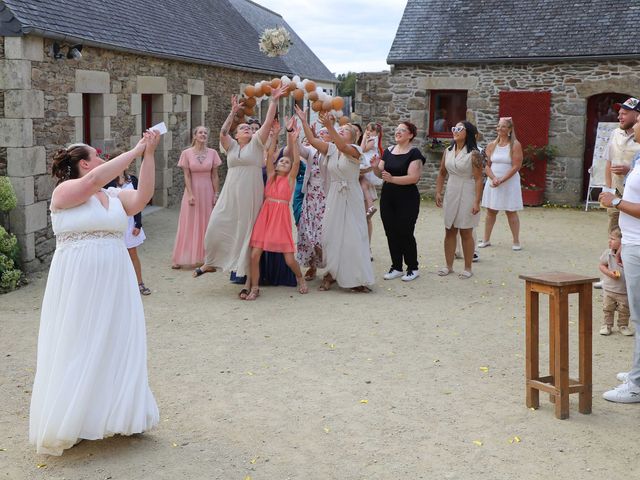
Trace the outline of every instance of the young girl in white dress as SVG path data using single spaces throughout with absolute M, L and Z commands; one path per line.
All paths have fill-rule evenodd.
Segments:
M 83 439 L 96 440 L 117 434 L 130 435 L 148 430 L 158 423 L 158 408 L 148 384 L 144 311 L 133 267 L 123 240 L 127 225 L 127 217 L 141 211 L 153 195 L 155 179 L 154 153 L 161 136 L 155 132 L 147 132 L 135 148 L 106 163 L 98 157 L 95 149 L 85 144 L 77 144 L 58 151 L 53 159 L 52 174 L 60 180 L 51 197 L 51 221 L 56 240 L 56 248 L 50 268 L 41 311 L 36 370 L 30 409 L 29 439 L 40 454 L 59 455 Z M 143 157 L 138 191 L 102 187 L 121 173 L 137 156 Z
M 377 199 L 377 193 L 375 187 L 380 185 L 384 182 L 374 174 L 372 170 L 371 161 L 374 156 L 382 157 L 383 150 L 381 145 L 382 135 L 382 128 L 380 124 L 370 123 L 366 126 L 361 145 L 363 154 L 360 159 L 360 173 L 359 181 L 364 196 L 366 213 L 368 218 L 378 211 L 373 202 Z
M 125 243 L 135 271 L 138 283 L 139 290 L 142 295 L 150 295 L 152 290 L 146 287 L 142 278 L 141 267 L 141 262 L 137 252 L 137 247 L 141 245 L 146 239 L 144 231 L 142 228 L 142 212 L 136 214 L 128 217 L 128 226 L 124 236 Z M 123 190 L 137 190 L 138 180 L 136 176 L 130 175 L 126 170 L 118 177 L 118 186 Z

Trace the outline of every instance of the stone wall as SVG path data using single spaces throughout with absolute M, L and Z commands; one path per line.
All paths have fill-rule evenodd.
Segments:
M 486 142 L 494 139 L 499 107 L 499 92 L 507 90 L 546 90 L 552 92 L 549 144 L 558 147 L 558 157 L 548 165 L 545 199 L 553 203 L 577 204 L 582 202 L 583 164 L 587 101 L 590 96 L 608 92 L 624 93 L 633 96 L 639 96 L 640 61 L 631 60 L 617 62 L 595 61 L 546 63 L 431 65 L 424 64 L 395 66 L 390 73 L 363 73 L 358 75 L 356 87 L 356 111 L 362 118 L 363 123 L 378 121 L 384 125 L 386 142 L 391 142 L 397 122 L 407 119 L 416 124 L 419 130 L 416 144 L 422 148 L 427 141 L 429 90 L 452 89 L 467 90 L 467 106 Z M 428 160 L 419 188 L 427 195 L 433 195 L 440 154 L 427 153 Z
M 252 83 L 269 78 L 262 74 L 166 60 L 87 47 L 83 48 L 81 61 L 53 60 L 48 54 L 51 42 L 38 37 L 0 37 L 0 84 L 4 89 L 0 94 L 0 174 L 8 174 L 18 195 L 18 206 L 10 215 L 11 229 L 21 242 L 24 270 L 31 272 L 46 268 L 55 248 L 49 213 L 49 203 L 54 183 L 49 174 L 52 156 L 56 150 L 82 138 L 82 93 L 96 94 L 96 123 L 100 132 L 99 146 L 108 149 L 128 149 L 141 133 L 141 94 L 154 94 L 152 120 L 166 122 L 170 132 L 163 139 L 156 157 L 157 172 L 154 204 L 166 206 L 179 202 L 183 187 L 182 170 L 176 166 L 181 150 L 190 145 L 191 121 L 203 123 L 211 129 L 210 146 L 218 149 L 217 133 L 229 111 L 231 95 L 238 92 L 243 83 Z M 191 95 L 198 95 L 197 112 L 191 112 Z M 167 241 L 174 241 L 172 237 L 167 232 Z

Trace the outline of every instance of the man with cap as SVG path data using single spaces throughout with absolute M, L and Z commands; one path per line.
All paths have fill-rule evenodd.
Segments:
M 640 110 L 640 100 L 630 97 L 623 104 L 617 103 L 612 106 L 618 113 L 619 127 L 612 131 L 609 141 L 603 155 L 606 162 L 605 169 L 605 186 L 612 192 L 616 192 L 620 197 L 624 192 L 624 185 L 625 177 L 631 169 L 631 161 L 640 150 L 640 144 L 634 142 L 633 127 L 638 117 Z M 618 227 L 619 211 L 614 208 L 607 208 L 609 219 L 608 230 L 609 234 L 614 228 Z M 602 280 L 594 284 L 594 288 L 602 288 Z
M 640 332 L 640 278 L 640 153 L 632 159 L 631 168 L 627 176 L 624 194 L 619 196 L 609 191 L 601 193 L 599 197 L 600 202 L 603 206 L 614 208 L 619 212 L 620 228 L 622 235 L 622 245 L 619 251 L 624 269 L 624 273 L 632 320 L 636 328 L 634 351 L 631 369 L 627 372 L 622 372 L 617 375 L 618 381 L 622 382 L 619 386 L 603 393 L 604 399 L 614 402 L 625 403 L 640 403 Z M 640 117 L 632 129 L 632 137 L 640 146 Z
M 628 99 L 622 104 L 615 104 L 614 107 L 618 112 L 619 127 L 615 129 L 612 133 L 604 155 L 606 161 L 605 172 L 605 183 L 608 188 L 616 190 L 621 197 L 624 192 L 624 184 L 626 176 L 632 168 L 631 163 L 634 157 L 640 150 L 640 145 L 634 141 L 633 126 L 638 118 L 640 110 L 640 100 L 632 97 Z M 608 232 L 618 226 L 619 211 L 614 208 L 608 208 L 609 222 Z

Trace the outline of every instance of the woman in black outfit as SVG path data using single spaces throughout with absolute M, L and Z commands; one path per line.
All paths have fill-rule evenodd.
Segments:
M 418 132 L 416 126 L 410 122 L 400 122 L 395 131 L 396 145 L 386 149 L 381 160 L 376 157 L 372 160 L 373 172 L 384 181 L 381 194 L 380 205 L 381 217 L 387 238 L 392 264 L 389 272 L 384 275 L 385 281 L 400 277 L 404 281 L 411 281 L 418 277 L 418 261 L 416 241 L 414 235 L 415 224 L 418 218 L 420 203 L 420 195 L 416 184 L 420 179 L 425 158 L 418 148 L 412 146 L 412 141 Z M 403 275 L 403 259 L 407 266 L 407 273 Z

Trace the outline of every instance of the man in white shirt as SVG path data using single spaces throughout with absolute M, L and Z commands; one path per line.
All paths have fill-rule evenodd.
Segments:
M 616 378 L 623 383 L 617 387 L 604 393 L 603 397 L 608 401 L 623 403 L 635 403 L 640 402 L 640 336 L 638 332 L 640 328 L 640 153 L 632 159 L 631 167 L 627 168 L 628 175 L 625 182 L 622 198 L 611 192 L 603 192 L 600 196 L 600 201 L 604 206 L 616 209 L 619 214 L 619 226 L 622 232 L 621 260 L 624 266 L 631 317 L 636 329 L 635 342 L 632 367 L 630 371 L 619 373 Z M 640 120 L 632 126 L 632 135 L 636 142 L 640 145 Z
M 619 128 L 615 129 L 612 133 L 604 153 L 605 161 L 605 183 L 607 187 L 616 189 L 621 197 L 624 192 L 624 179 L 631 169 L 631 163 L 636 154 L 640 152 L 640 144 L 634 141 L 633 128 L 640 114 L 640 100 L 632 97 L 628 99 L 622 104 L 615 104 L 614 107 L 618 112 Z M 618 225 L 619 212 L 616 208 L 608 209 L 609 217 L 609 232 Z

